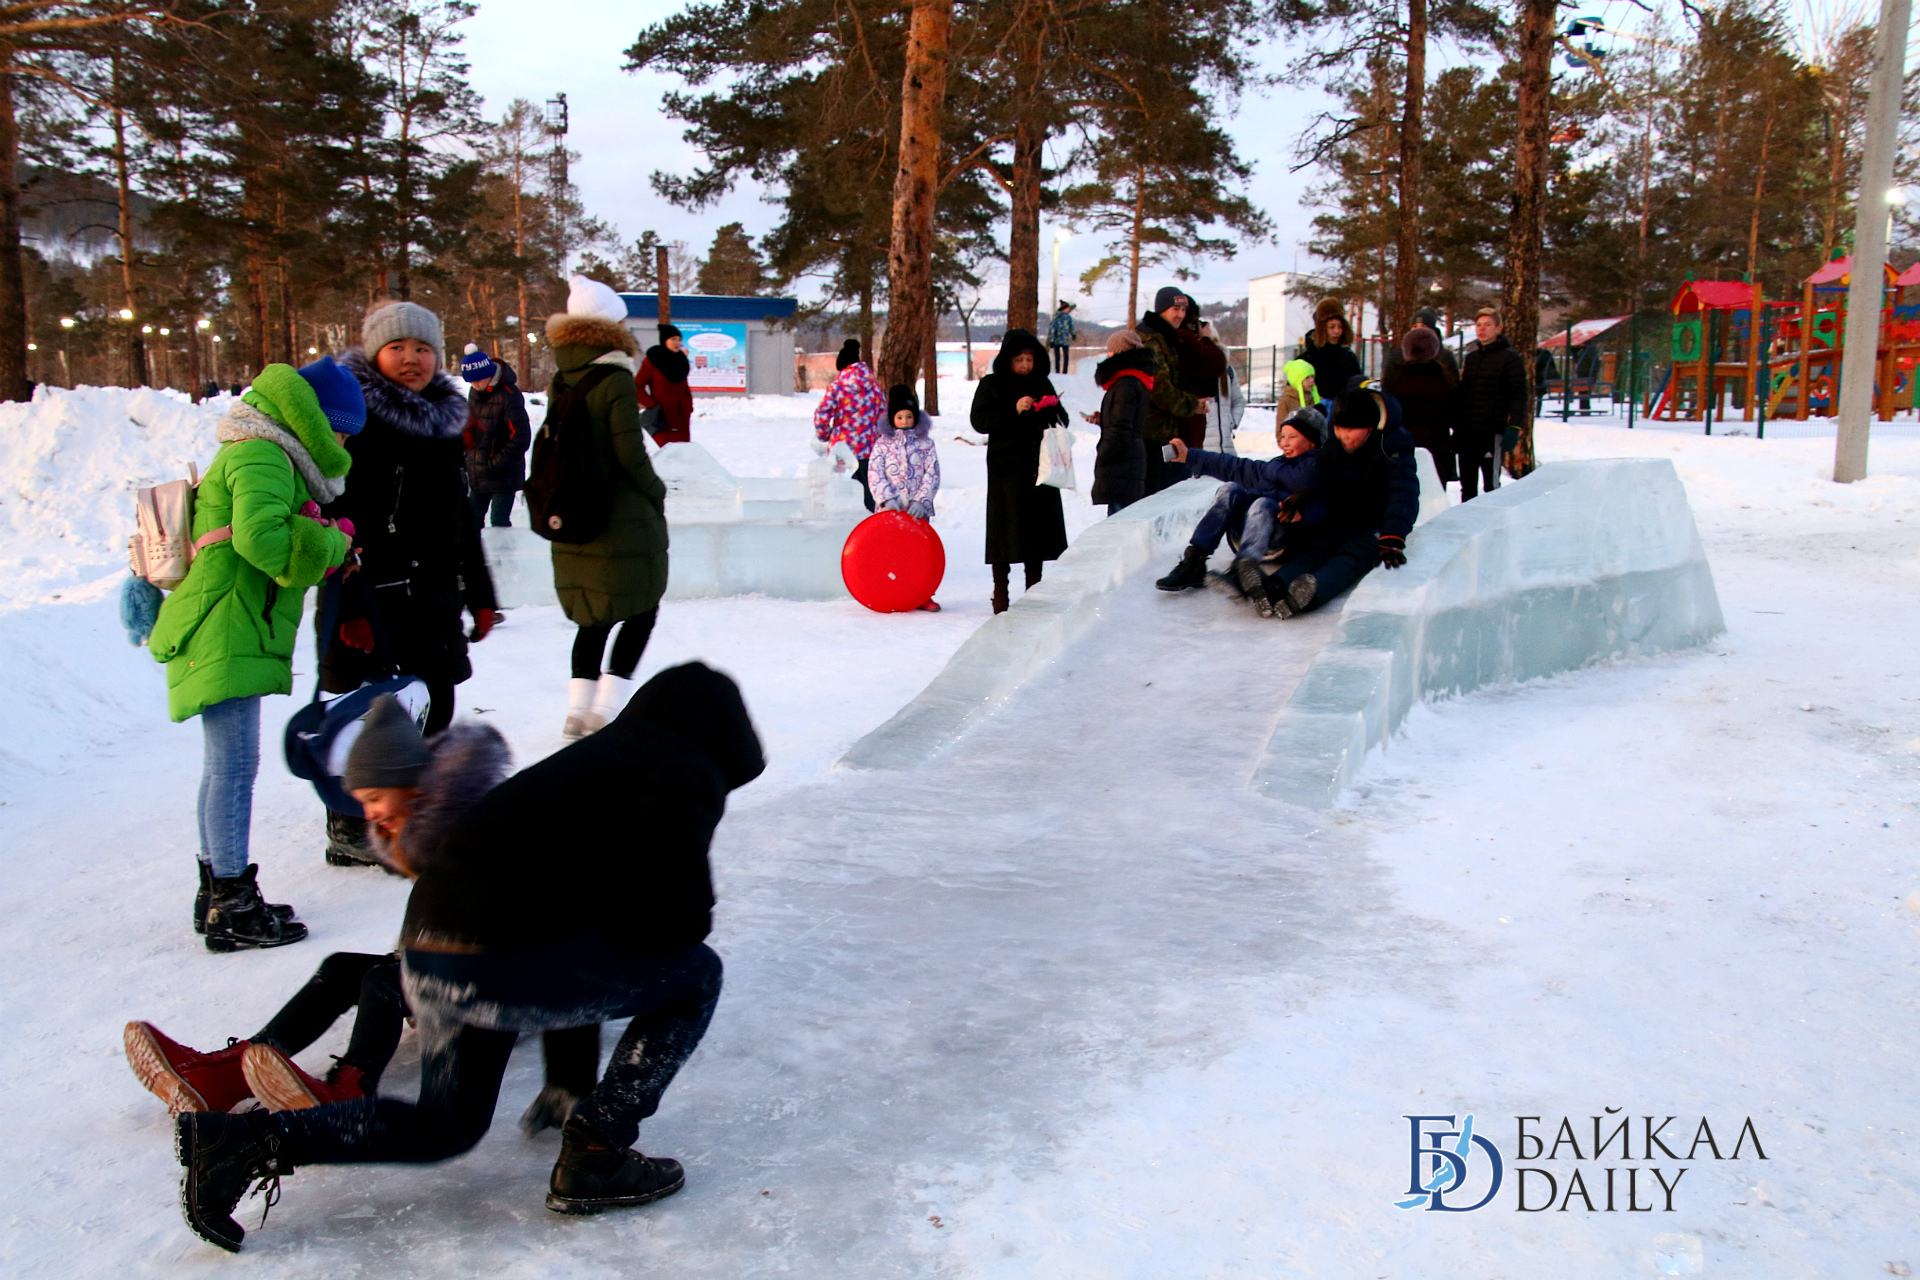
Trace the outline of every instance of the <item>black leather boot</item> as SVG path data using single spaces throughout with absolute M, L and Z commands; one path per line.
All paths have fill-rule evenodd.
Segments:
M 249 865 L 241 875 L 229 878 L 211 877 L 205 943 L 210 952 L 229 952 L 240 949 L 261 949 L 286 945 L 306 939 L 308 928 L 296 919 L 282 919 L 262 898 L 256 882 L 257 866 Z
M 562 1150 L 551 1175 L 547 1208 L 565 1214 L 594 1214 L 606 1209 L 644 1204 L 675 1193 L 685 1185 L 684 1171 L 679 1163 L 671 1159 L 647 1157 L 634 1150 L 620 1148 L 575 1117 L 564 1125 Z

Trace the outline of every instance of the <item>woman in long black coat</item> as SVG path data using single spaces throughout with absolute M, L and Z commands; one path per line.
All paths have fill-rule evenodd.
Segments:
M 1068 547 L 1059 488 L 1036 484 L 1043 436 L 1047 427 L 1067 425 L 1067 416 L 1046 373 L 1049 354 L 1034 334 L 1017 328 L 1008 332 L 988 374 L 979 381 L 971 407 L 972 428 L 989 438 L 987 457 L 988 484 L 985 559 L 994 571 L 994 613 L 1008 609 L 1010 565 L 1023 563 L 1027 588 L 1041 581 L 1044 562 L 1058 557 Z

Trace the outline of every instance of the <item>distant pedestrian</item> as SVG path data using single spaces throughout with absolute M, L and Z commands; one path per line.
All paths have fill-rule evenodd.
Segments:
M 1068 547 L 1059 488 L 1036 483 L 1045 429 L 1068 423 L 1046 369 L 1047 353 L 1037 338 L 1023 329 L 1008 330 L 990 373 L 979 381 L 972 403 L 971 422 L 975 431 L 988 436 L 985 561 L 992 566 L 994 578 L 993 612 L 1004 612 L 1010 605 L 1010 569 L 1015 562 L 1024 565 L 1027 589 L 1041 581 L 1045 561 L 1056 559 Z
M 669 324 L 659 327 L 660 342 L 648 349 L 636 376 L 638 402 L 643 410 L 658 412 L 649 414 L 649 429 L 657 445 L 690 441 L 690 421 L 694 406 L 689 383 L 690 361 L 684 350 L 683 336 L 676 326 Z
M 1095 380 L 1104 393 L 1100 411 L 1091 419 L 1101 428 L 1094 464 L 1094 483 L 1089 500 L 1106 504 L 1109 517 L 1144 496 L 1149 462 L 1146 434 L 1156 362 L 1136 331 L 1122 328 L 1110 336 L 1106 345 L 1107 357 L 1095 369 Z
M 852 478 L 861 485 L 866 508 L 872 512 L 876 505 L 868 482 L 870 453 L 886 417 L 887 398 L 866 362 L 861 359 L 859 339 L 848 338 L 836 358 L 836 377 L 813 414 L 818 452 L 825 454 L 834 444 L 845 443 L 858 462 Z
M 492 527 L 509 528 L 515 494 L 525 485 L 527 453 L 531 444 L 531 426 L 514 370 L 503 360 L 496 360 L 470 342 L 460 362 L 461 377 L 468 383 L 469 418 L 464 438 L 469 489 L 476 525 L 490 516 Z
M 1461 374 L 1460 409 L 1456 421 L 1455 444 L 1462 501 L 1477 497 L 1482 483 L 1489 492 L 1500 484 L 1500 453 L 1514 448 L 1529 411 L 1526 366 L 1521 356 L 1504 337 L 1502 316 L 1493 307 L 1482 307 L 1475 318 L 1477 340 L 1467 348 Z
M 1077 336 L 1077 329 L 1071 313 L 1076 306 L 1072 301 L 1059 301 L 1055 315 L 1051 319 L 1048 335 L 1048 341 L 1053 360 L 1053 372 L 1057 374 L 1069 373 L 1070 350 Z

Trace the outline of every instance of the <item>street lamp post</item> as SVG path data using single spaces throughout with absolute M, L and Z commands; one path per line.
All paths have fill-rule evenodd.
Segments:
M 61 327 L 63 336 L 60 352 L 60 361 L 63 381 L 69 390 L 73 385 L 68 359 L 68 355 L 65 335 L 75 327 L 75 320 L 71 317 L 61 317 L 59 323 Z
M 1060 245 L 1065 240 L 1071 239 L 1072 232 L 1056 228 L 1053 236 L 1052 251 L 1052 304 L 1049 316 L 1049 324 L 1053 315 L 1058 313 L 1060 299 L 1058 284 L 1060 257 Z

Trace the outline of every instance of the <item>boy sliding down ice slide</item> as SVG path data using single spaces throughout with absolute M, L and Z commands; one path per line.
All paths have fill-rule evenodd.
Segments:
M 496 785 L 452 823 L 431 805 L 373 788 L 358 794 L 389 861 L 415 880 L 402 927 L 402 983 L 418 1024 L 422 1066 L 419 1101 L 366 1098 L 283 1112 L 185 1112 L 175 1121 L 183 1210 L 195 1234 L 225 1250 L 238 1251 L 244 1235 L 232 1212 L 255 1181 L 277 1188 L 279 1179 L 308 1164 L 433 1163 L 463 1154 L 486 1134 L 517 1033 L 631 1018 L 601 1081 L 566 1123 L 546 1202 L 556 1213 L 587 1214 L 654 1201 L 684 1186 L 682 1166 L 628 1148 L 704 1034 L 721 990 L 721 960 L 706 944 L 714 901 L 708 851 L 728 795 L 766 767 L 758 739 L 734 681 L 695 662 L 656 674 L 606 727 Z M 427 751 L 409 719 L 376 736 L 371 725 L 355 742 L 349 762 L 372 750 L 403 760 Z
M 1276 430 L 1281 456 L 1264 461 L 1190 448 L 1177 439 L 1170 443 L 1176 461 L 1186 461 L 1193 475 L 1226 480 L 1209 512 L 1200 520 L 1178 566 L 1155 583 L 1160 590 L 1179 591 L 1204 584 L 1207 560 L 1229 532 L 1238 540 L 1233 572 L 1242 592 L 1253 601 L 1261 616 L 1274 616 L 1275 609 L 1262 561 L 1280 550 L 1275 527 L 1280 526 L 1285 536 L 1318 523 L 1326 515 L 1326 505 L 1314 497 L 1319 465 L 1315 452 L 1325 437 L 1325 420 L 1318 408 L 1297 408 Z
M 174 1116 L 189 1111 L 227 1111 L 253 1097 L 274 1113 L 372 1097 L 398 1045 L 408 1013 L 398 956 L 341 952 L 328 956 L 313 976 L 258 1033 L 205 1054 L 177 1043 L 146 1021 L 129 1022 L 123 1037 L 129 1063 L 142 1084 L 162 1100 Z M 354 753 L 342 782 L 392 829 L 396 810 L 429 811 L 443 824 L 460 816 L 505 775 L 509 761 L 505 742 L 489 727 L 458 722 L 426 744 L 402 736 L 399 758 L 383 758 L 371 747 L 392 736 L 394 721 L 412 728 L 397 700 L 378 698 L 367 718 L 371 749 Z M 594 1024 L 545 1032 L 546 1085 L 520 1121 L 528 1135 L 563 1125 L 576 1105 L 595 1088 L 599 1063 L 599 1028 Z M 290 1059 L 316 1041 L 349 1008 L 357 1008 L 349 1044 L 323 1078 L 309 1075 Z

